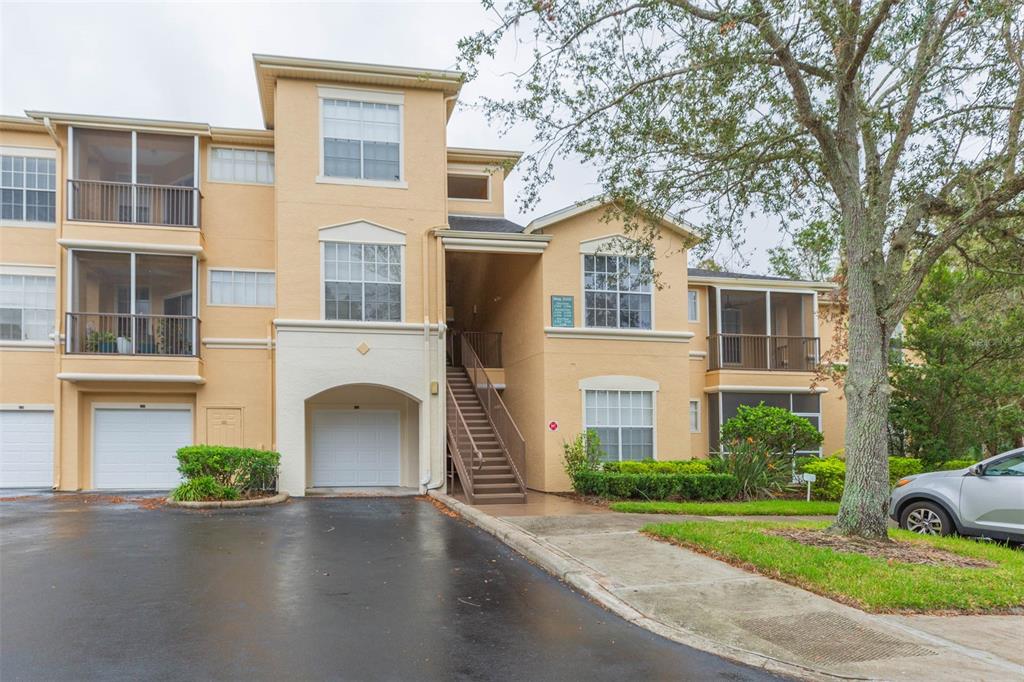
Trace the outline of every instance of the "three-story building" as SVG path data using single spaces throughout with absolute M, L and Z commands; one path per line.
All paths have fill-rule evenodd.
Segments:
M 460 73 L 258 55 L 254 62 L 265 130 L 222 128 L 205 124 L 31 111 L 0 121 L 0 485 L 64 489 L 167 489 L 178 483 L 174 450 L 188 443 L 211 443 L 277 449 L 282 453 L 280 488 L 294 495 L 354 487 L 401 487 L 420 490 L 458 483 L 476 502 L 522 500 L 526 489 L 565 490 L 561 444 L 586 428 L 595 428 L 610 459 L 705 457 L 718 448 L 718 427 L 742 404 L 773 403 L 805 416 L 824 431 L 826 453 L 842 447 L 843 413 L 837 390 L 813 384 L 813 372 L 829 334 L 819 315 L 819 295 L 833 285 L 693 270 L 686 259 L 696 237 L 686 224 L 662 219 L 653 262 L 634 256 L 600 201 L 575 205 L 520 226 L 504 218 L 504 178 L 520 156 L 513 152 L 449 147 L 446 129 L 463 81 Z

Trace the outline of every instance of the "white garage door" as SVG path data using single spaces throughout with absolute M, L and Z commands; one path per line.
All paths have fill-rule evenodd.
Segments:
M 400 418 L 398 411 L 320 409 L 313 412 L 312 425 L 312 486 L 319 487 L 360 486 L 397 486 L 400 482 Z
M 93 487 L 97 489 L 124 489 L 161 490 L 173 488 L 181 482 L 177 468 L 176 449 L 192 443 L 192 412 L 186 408 L 142 408 L 97 408 L 94 412 L 93 437 Z
M 53 455 L 53 438 L 54 416 L 51 410 L 36 410 L 28 411 L 2 410 L 0 414 L 0 488 L 19 487 L 47 488 L 52 486 L 54 462 Z

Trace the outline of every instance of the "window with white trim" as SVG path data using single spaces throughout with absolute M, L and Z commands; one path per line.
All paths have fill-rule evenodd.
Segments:
M 323 175 L 331 177 L 395 182 L 401 180 L 401 107 L 396 104 L 357 101 L 344 99 L 322 99 Z
M 369 244 L 334 242 L 323 242 L 324 312 L 326 320 L 402 321 L 402 246 L 390 244 Z
M 274 184 L 274 153 L 270 151 L 221 147 L 212 147 L 210 159 L 209 179 L 213 181 L 235 183 Z
M 652 329 L 652 274 L 650 260 L 616 255 L 584 255 L 584 287 L 585 327 Z
M 274 272 L 236 270 L 210 269 L 209 274 L 209 303 L 213 305 L 274 307 L 275 303 L 276 276 Z
M 55 302 L 55 277 L 17 274 L 0 274 L 0 340 L 27 341 L 47 341 L 54 330 Z
M 654 394 L 650 391 L 588 390 L 584 391 L 585 416 L 585 429 L 595 431 L 600 439 L 601 447 L 606 459 L 614 461 L 650 459 L 654 457 Z
M 0 158 L 0 219 L 5 220 L 48 223 L 55 223 L 56 187 L 56 159 L 38 157 L 3 154 Z
M 688 322 L 699 322 L 699 293 L 695 290 L 688 290 Z
M 693 433 L 700 433 L 701 428 L 700 400 L 689 400 L 689 410 L 690 432 Z

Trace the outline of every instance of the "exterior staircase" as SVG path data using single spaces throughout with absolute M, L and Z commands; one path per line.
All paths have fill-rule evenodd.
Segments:
M 450 468 L 449 476 L 458 475 L 463 490 L 470 504 L 526 503 L 526 490 L 521 471 L 517 470 L 506 445 L 502 440 L 464 367 L 447 367 L 448 411 L 448 449 Z

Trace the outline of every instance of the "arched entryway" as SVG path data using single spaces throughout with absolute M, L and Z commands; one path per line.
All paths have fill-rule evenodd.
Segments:
M 387 387 L 367 384 L 351 384 L 327 389 L 307 399 L 305 406 L 307 457 L 307 486 L 312 489 L 371 487 L 418 487 L 420 402 L 404 393 Z

